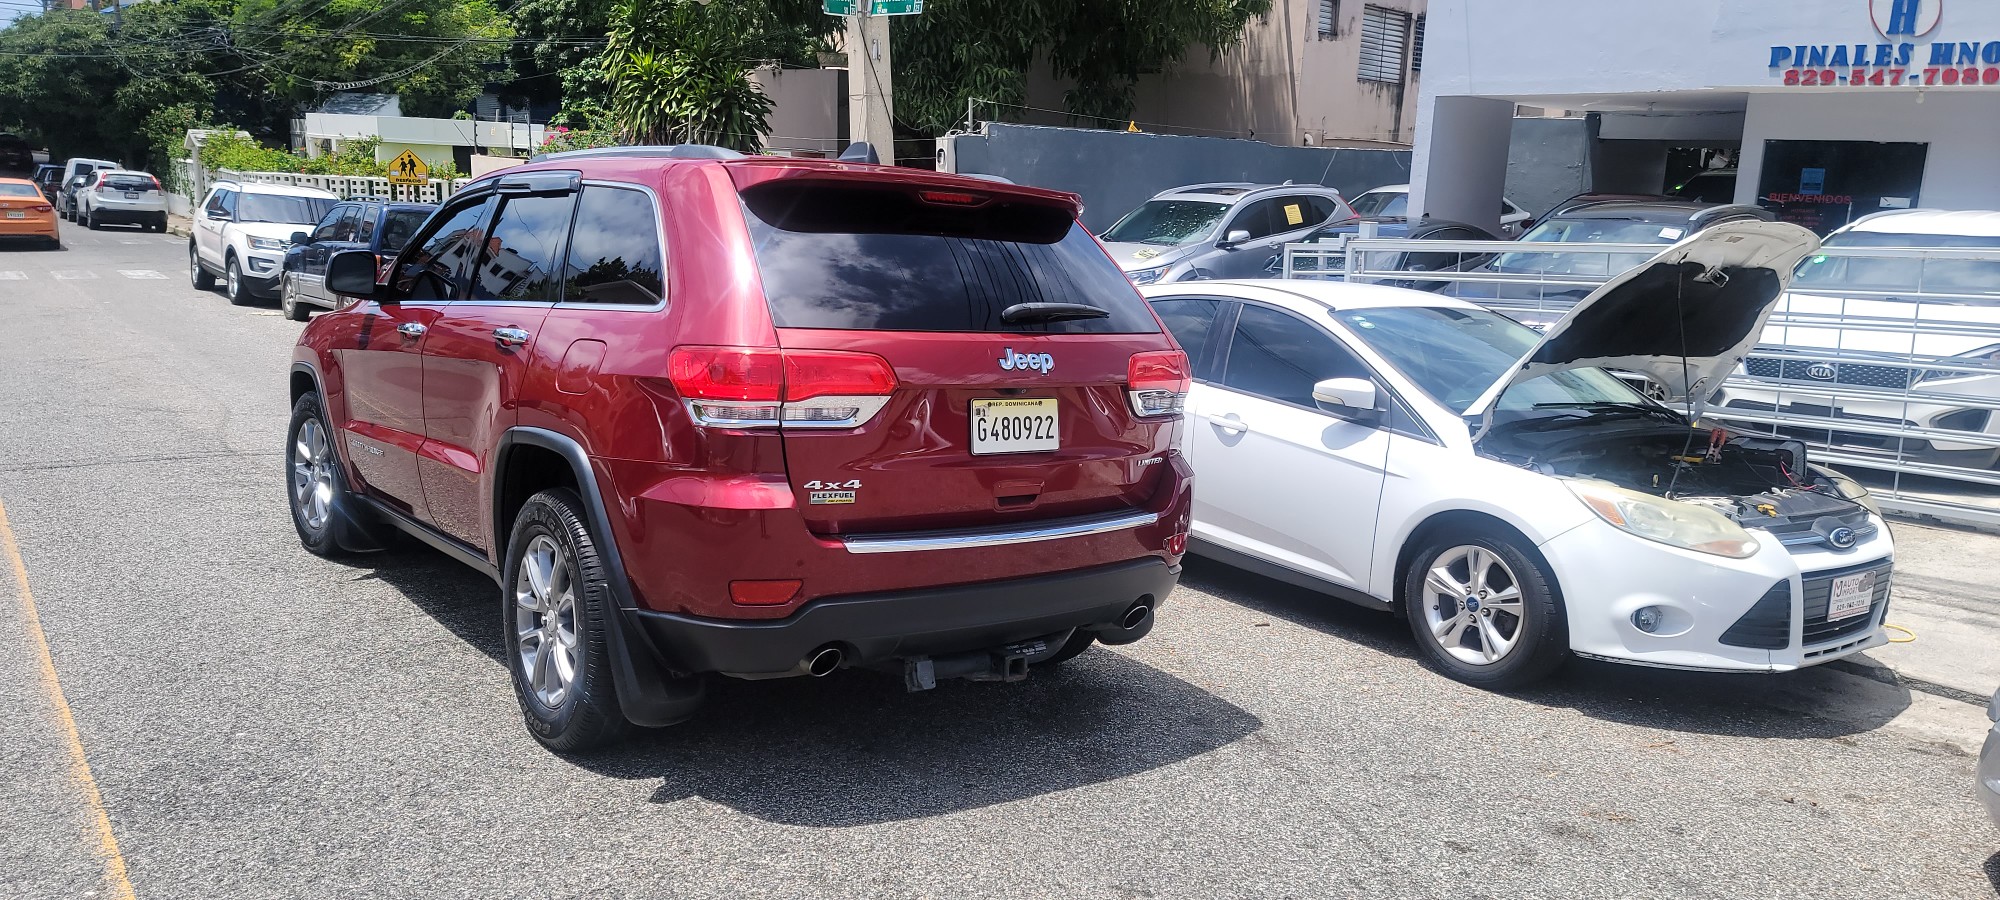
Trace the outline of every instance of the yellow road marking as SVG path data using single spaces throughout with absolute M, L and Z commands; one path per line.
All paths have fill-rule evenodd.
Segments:
M 0 504 L 0 551 L 4 551 L 19 589 L 28 632 L 37 652 L 40 672 L 45 689 L 57 713 L 70 759 L 70 775 L 84 794 L 92 815 L 97 844 L 95 852 L 104 866 L 104 877 L 115 900 L 135 900 L 136 895 L 98 787 L 95 781 L 70 708 L 58 677 L 30 587 L 25 563 L 6 515 L 4 504 Z

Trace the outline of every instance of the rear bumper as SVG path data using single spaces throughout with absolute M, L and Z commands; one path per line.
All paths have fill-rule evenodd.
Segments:
M 1112 625 L 1137 602 L 1144 601 L 1157 609 L 1177 582 L 1181 569 L 1156 556 L 1121 563 L 1047 575 L 959 586 L 818 599 L 782 620 L 726 620 L 640 610 L 635 615 L 671 669 L 687 672 L 717 672 L 753 676 L 788 675 L 816 648 L 839 644 L 851 665 L 866 665 L 901 658 L 938 655 L 986 649 L 1084 627 Z
M 167 212 L 163 209 L 133 209 L 104 205 L 100 205 L 91 210 L 100 223 L 135 223 L 146 224 L 163 223 L 167 221 Z

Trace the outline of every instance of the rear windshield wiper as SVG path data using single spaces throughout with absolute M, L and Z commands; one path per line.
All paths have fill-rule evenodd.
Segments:
M 1103 318 L 1110 317 L 1110 312 L 1102 308 L 1080 304 L 1055 302 L 1030 302 L 1013 304 L 1000 312 L 1000 321 L 1009 324 L 1018 324 L 1032 322 L 1049 322 Z

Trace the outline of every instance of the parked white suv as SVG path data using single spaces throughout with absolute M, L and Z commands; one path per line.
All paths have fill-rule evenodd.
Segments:
M 167 225 L 167 204 L 165 194 L 158 179 L 150 173 L 118 169 L 106 169 L 94 172 L 76 196 L 79 217 L 88 228 L 95 230 L 107 224 L 136 224 L 147 230 L 165 232 Z
M 243 305 L 255 298 L 274 298 L 291 235 L 300 231 L 310 231 L 340 200 L 333 194 L 315 189 L 224 180 L 213 185 L 202 205 L 194 211 L 192 235 L 189 246 L 190 281 L 197 290 L 212 290 L 219 275 L 223 279 L 225 292 L 232 304 Z

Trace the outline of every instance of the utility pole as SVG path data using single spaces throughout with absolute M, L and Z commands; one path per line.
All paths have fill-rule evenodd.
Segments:
M 850 141 L 871 143 L 883 164 L 894 165 L 895 154 L 889 20 L 888 15 L 847 15 L 846 20 L 846 44 L 849 68 Z M 856 5 L 864 8 L 869 0 L 861 0 Z

